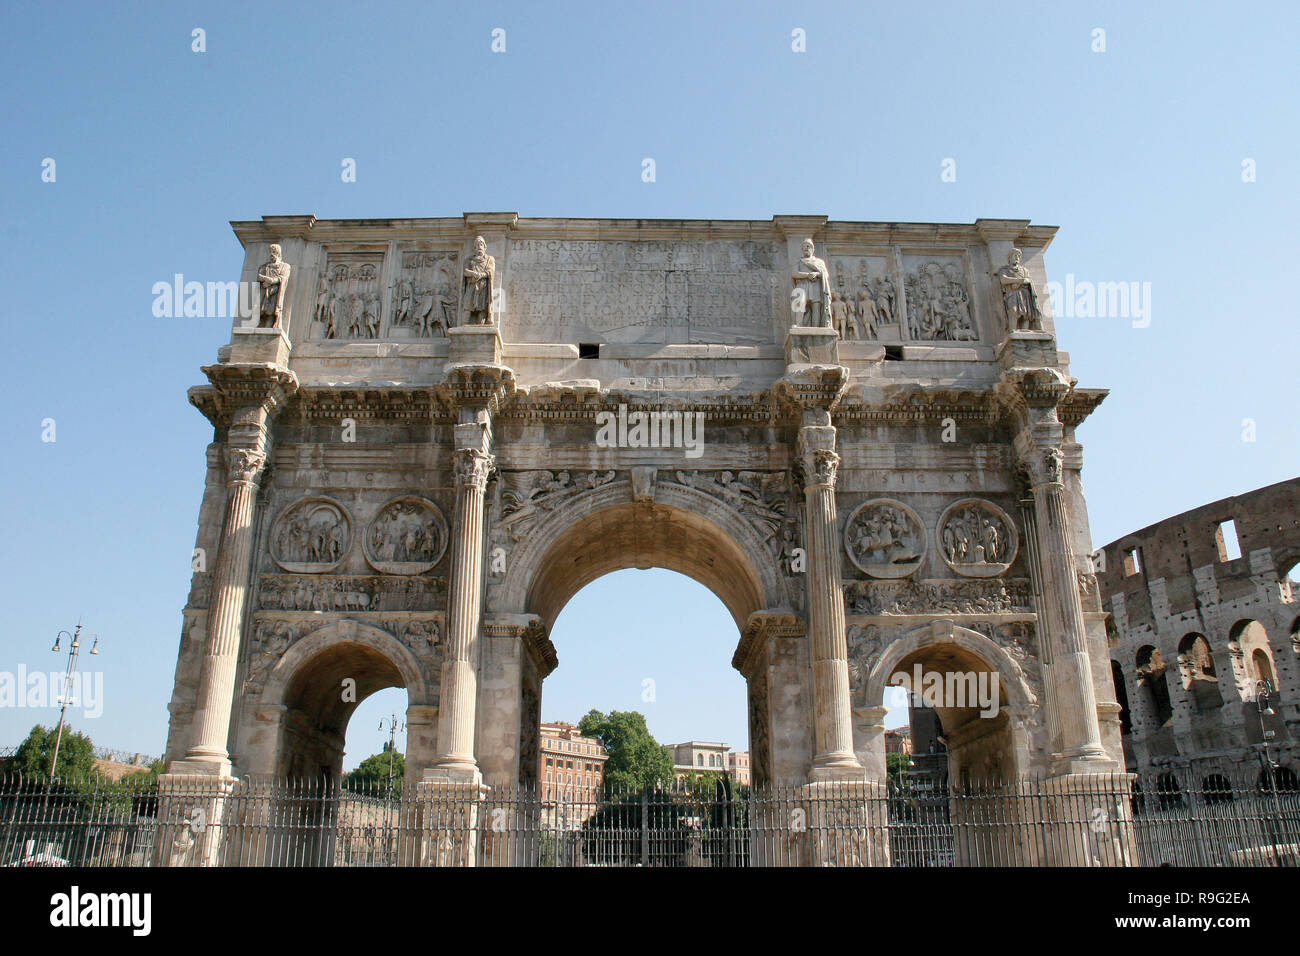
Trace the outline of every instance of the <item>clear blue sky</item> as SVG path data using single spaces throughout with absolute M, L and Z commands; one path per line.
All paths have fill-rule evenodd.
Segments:
M 210 428 L 184 397 L 229 334 L 226 319 L 154 319 L 150 287 L 178 272 L 200 281 L 236 279 L 243 255 L 227 221 L 306 212 L 324 218 L 457 215 L 466 210 L 513 210 L 528 216 L 755 218 L 801 212 L 848 220 L 956 221 L 1015 216 L 1062 227 L 1046 261 L 1052 278 L 1152 283 L 1152 325 L 1136 330 L 1127 319 L 1062 319 L 1057 329 L 1081 382 L 1113 393 L 1080 432 L 1096 543 L 1203 502 L 1297 475 L 1294 383 L 1300 156 L 1295 4 L 719 3 L 7 4 L 0 18 L 0 252 L 8 274 L 2 308 L 7 362 L 0 419 L 4 502 L 0 670 L 61 667 L 48 644 L 80 615 L 102 636 L 105 712 L 81 725 L 103 746 L 161 752 Z M 593 584 L 566 609 L 554 637 L 564 663 L 543 695 L 547 720 L 640 701 L 641 678 L 657 678 L 651 728 L 663 739 L 745 739 L 742 682 L 728 669 L 735 633 L 716 598 L 666 572 L 624 572 Z M 382 695 L 355 718 L 348 762 L 378 746 Z M 0 709 L 0 745 L 14 743 L 53 710 Z M 357 182 L 340 182 L 341 161 L 356 159 Z M 506 53 L 491 53 L 491 30 L 506 30 Z M 193 28 L 206 30 L 207 53 L 191 52 Z M 943 159 L 956 159 L 957 182 L 940 181 Z M 791 52 L 793 29 L 806 30 L 807 53 Z M 656 160 L 657 182 L 641 181 L 644 157 Z M 1256 160 L 1257 182 L 1241 182 L 1244 158 Z M 56 419 L 56 442 L 41 442 L 44 418 Z M 57 161 L 55 183 L 40 180 L 45 157 Z M 1091 52 L 1096 27 L 1106 30 L 1106 53 Z M 1242 441 L 1244 418 L 1255 420 L 1256 441 Z

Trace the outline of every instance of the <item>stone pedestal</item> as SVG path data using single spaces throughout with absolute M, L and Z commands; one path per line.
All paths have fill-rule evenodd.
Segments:
M 806 802 L 807 850 L 802 863 L 817 867 L 888 866 L 890 861 L 887 793 L 884 783 L 862 780 L 815 781 L 800 788 L 799 793 Z
M 473 867 L 478 863 L 478 834 L 483 810 L 489 789 L 479 783 L 453 780 L 454 775 L 434 769 L 426 772 L 426 778 L 415 785 L 416 809 L 412 823 L 421 836 L 417 865 L 443 867 Z
M 1043 828 L 1043 859 L 1034 862 L 1040 866 L 1139 866 L 1130 801 L 1134 776 L 1126 773 L 1071 773 L 1048 778 L 1044 783 L 1045 798 L 1041 801 Z
M 839 347 L 840 339 L 836 330 L 831 328 L 793 326 L 785 339 L 785 356 L 787 365 L 817 365 L 834 366 L 839 365 Z
M 215 866 L 230 862 L 224 843 L 226 817 L 231 808 L 233 794 L 240 782 L 228 776 L 210 773 L 167 773 L 158 777 L 158 826 L 153 849 L 153 865 L 161 867 L 196 867 Z M 212 768 L 210 764 L 199 766 L 205 770 Z
M 267 364 L 282 367 L 287 366 L 291 347 L 287 336 L 283 330 L 278 328 L 246 328 L 237 325 L 232 331 L 231 344 L 218 348 L 218 359 L 219 363 Z
M 1011 331 L 997 350 L 997 359 L 1002 369 L 1021 368 L 1037 368 L 1055 366 L 1058 360 L 1055 338 L 1051 333 L 1039 331 Z
M 501 339 L 497 326 L 462 326 L 448 330 L 449 346 L 449 360 L 451 364 L 480 365 L 501 365 L 503 352 Z

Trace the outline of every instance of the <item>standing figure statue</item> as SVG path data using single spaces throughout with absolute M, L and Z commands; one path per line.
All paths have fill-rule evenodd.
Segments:
M 1009 330 L 1025 330 L 1042 331 L 1042 318 L 1035 293 L 1027 269 L 1021 264 L 1022 254 L 1021 249 L 1013 248 L 1008 257 L 1008 263 L 994 273 L 1000 283 Z
M 289 264 L 283 261 L 281 246 L 277 244 L 270 244 L 271 260 L 263 265 L 258 271 L 257 278 L 261 293 L 259 328 L 280 328 L 283 312 L 283 305 L 291 268 Z
M 487 254 L 486 241 L 480 236 L 474 240 L 474 253 L 466 261 L 463 273 L 461 308 L 467 317 L 467 324 L 492 325 L 491 312 L 495 288 L 495 258 Z
M 830 311 L 831 297 L 829 274 L 825 262 L 814 255 L 814 242 L 810 239 L 805 239 L 802 244 L 802 256 L 791 276 L 793 285 L 792 308 L 794 315 L 794 324 L 798 326 L 830 328 L 832 324 Z

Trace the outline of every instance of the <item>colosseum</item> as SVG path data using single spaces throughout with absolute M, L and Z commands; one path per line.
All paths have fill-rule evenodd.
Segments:
M 1300 477 L 1195 508 L 1120 538 L 1094 554 L 1100 594 L 1112 617 L 1110 638 L 1112 671 L 1121 712 L 1122 741 L 1128 769 L 1155 778 L 1164 789 L 1194 788 L 1208 794 L 1231 783 L 1267 784 L 1265 761 L 1272 761 L 1278 789 L 1295 790 L 1300 766 L 1300 560 Z

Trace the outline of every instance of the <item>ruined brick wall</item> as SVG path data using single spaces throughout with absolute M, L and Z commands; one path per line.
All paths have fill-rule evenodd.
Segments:
M 1300 559 L 1300 477 L 1208 504 L 1131 533 L 1109 544 L 1094 555 L 1103 607 L 1113 615 L 1110 654 L 1117 679 L 1121 673 L 1128 704 L 1124 749 L 1130 769 L 1144 772 L 1171 769 L 1195 779 L 1214 765 L 1235 767 L 1246 777 L 1259 767 L 1265 731 L 1273 731 L 1267 742 L 1271 757 L 1293 772 L 1300 772 L 1300 587 L 1287 578 Z M 1259 680 L 1267 680 L 1274 690 L 1267 702 L 1276 714 L 1261 714 Z M 1241 550 L 1237 557 L 1230 548 L 1233 527 Z

